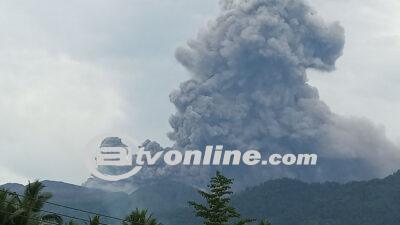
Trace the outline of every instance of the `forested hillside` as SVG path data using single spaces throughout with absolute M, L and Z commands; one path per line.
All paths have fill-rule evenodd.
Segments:
M 291 179 L 281 179 L 268 181 L 260 185 L 241 191 L 233 196 L 232 203 L 244 217 L 258 219 L 268 218 L 275 225 L 396 225 L 400 224 L 400 171 L 383 179 L 376 179 L 368 181 L 354 182 L 343 184 L 333 182 L 319 183 L 308 183 Z M 148 208 L 162 222 L 167 225 L 199 224 L 199 220 L 194 218 L 193 211 L 186 202 L 192 200 L 200 201 L 200 197 L 194 188 L 175 182 L 164 180 L 154 184 L 144 186 L 131 194 L 100 191 L 95 189 L 91 189 L 59 182 L 45 181 L 46 190 L 53 193 L 52 201 L 57 203 L 113 216 L 122 217 L 135 208 Z M 51 205 L 45 205 L 46 209 L 71 214 L 71 210 L 65 209 Z M 15 184 L 3 185 L 4 188 L 20 191 L 23 187 Z M 111 224 L 118 224 L 118 221 L 107 221 Z M 78 216 L 85 216 L 80 212 L 76 212 Z

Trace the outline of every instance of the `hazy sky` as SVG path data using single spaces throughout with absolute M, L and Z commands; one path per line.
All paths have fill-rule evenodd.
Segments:
M 89 175 L 84 163 L 84 147 L 94 136 L 104 133 L 121 132 L 128 133 L 138 140 L 153 139 L 165 145 L 171 144 L 164 134 L 169 131 L 168 118 L 175 110 L 169 102 L 168 94 L 187 78 L 186 72 L 174 59 L 174 49 L 196 34 L 197 30 L 206 24 L 207 20 L 218 12 L 218 1 L 180 0 L 110 0 L 64 1 L 45 0 L 40 2 L 16 0 L 12 1 L 0 1 L 0 135 L 0 183 L 13 182 L 25 182 L 29 179 L 52 179 L 81 184 Z M 344 115 L 365 117 L 385 127 L 390 139 L 400 144 L 400 65 L 400 1 L 394 0 L 313 0 L 312 4 L 321 16 L 328 21 L 338 20 L 345 29 L 346 39 L 344 54 L 337 63 L 337 70 L 332 73 L 323 74 L 309 70 L 310 83 L 318 88 L 322 99 L 328 103 L 333 111 Z

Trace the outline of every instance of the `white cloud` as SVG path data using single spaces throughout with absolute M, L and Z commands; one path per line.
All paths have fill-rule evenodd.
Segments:
M 27 178 L 8 170 L 8 168 L 0 167 L 0 185 L 8 183 L 13 183 L 26 184 L 28 183 L 30 179 Z M 31 179 L 32 181 L 35 179 Z
M 78 159 L 83 157 L 82 153 L 85 142 L 98 133 L 121 127 L 121 123 L 129 117 L 123 110 L 128 103 L 122 98 L 117 85 L 108 74 L 114 72 L 85 63 L 81 63 L 64 56 L 57 56 L 32 50 L 19 54 L 14 59 L 11 55 L 1 57 L 0 67 L 3 68 L 0 86 L 0 106 L 2 113 L 0 119 L 1 128 L 0 133 L 1 152 L 2 156 L 0 160 L 2 165 L 17 173 L 30 177 L 59 179 L 62 177 L 68 180 L 74 180 L 77 175 L 86 170 Z M 19 62 L 13 67 L 12 62 Z
M 168 99 L 168 94 L 184 76 L 184 71 L 174 62 L 173 53 L 176 45 L 191 36 L 207 15 L 217 8 L 215 4 L 207 4 L 182 1 L 149 1 L 141 0 L 129 1 L 125 0 L 113 1 L 100 0 L 78 1 L 59 1 L 47 0 L 39 2 L 17 1 L 0 1 L 0 50 L 0 164 L 4 167 L 2 180 L 15 180 L 13 174 L 31 179 L 53 179 L 76 183 L 84 181 L 89 175 L 84 165 L 83 148 L 92 137 L 102 133 L 116 131 L 132 134 L 136 139 L 142 140 L 149 138 L 168 144 L 165 134 L 169 129 L 168 117 L 174 110 Z

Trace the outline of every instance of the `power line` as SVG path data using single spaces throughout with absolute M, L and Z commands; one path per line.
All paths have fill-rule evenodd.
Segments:
M 45 204 L 53 205 L 56 206 L 69 209 L 86 213 L 96 215 L 107 218 L 112 219 L 118 220 L 121 221 L 127 221 L 124 219 L 112 216 L 102 214 L 85 210 L 72 207 L 59 204 L 47 201 L 45 201 Z M 3 192 L 19 196 L 19 197 L 23 197 L 25 198 L 26 196 L 19 194 L 15 192 L 11 192 L 6 190 L 2 190 L 0 189 L 1 192 Z
M 21 216 L 28 219 L 28 220 L 32 220 L 36 221 L 43 222 L 54 225 L 59 225 L 61 224 L 49 221 L 44 220 L 37 218 L 30 217 L 23 215 L 18 215 Z M 0 212 L 10 214 L 8 215 L 12 215 L 12 212 L 8 212 L 6 211 L 0 210 Z
M 44 201 L 44 204 L 47 204 L 56 206 L 73 210 L 91 214 L 106 218 L 118 220 L 124 222 L 132 222 L 134 221 L 131 221 L 116 217 L 93 212 L 72 207 L 59 204 L 47 201 Z M 86 222 L 90 222 L 91 221 L 81 218 L 75 217 L 54 212 L 41 209 L 36 209 L 36 210 L 48 213 L 57 214 L 55 215 L 63 216 L 68 218 L 75 219 Z M 11 192 L 7 190 L 0 189 L 0 193 L 1 192 L 7 193 L 11 195 L 14 195 L 25 198 L 27 197 L 24 195 L 19 194 L 15 192 Z M 134 222 L 135 224 L 141 225 L 145 225 L 145 223 Z M 105 225 L 110 225 L 108 224 L 100 223 L 98 224 Z M 9 203 L 13 204 L 17 204 L 15 203 L 9 202 Z M 58 225 L 60 224 L 56 224 L 54 225 Z M 5 212 L 8 213 L 10 212 Z
M 59 204 L 51 202 L 46 202 L 46 204 L 52 205 L 60 207 L 69 209 L 82 212 L 91 214 L 96 215 L 107 218 L 112 219 L 118 220 L 121 221 L 125 221 L 124 219 L 111 216 L 98 213 L 89 211 L 76 208 L 72 207 Z
M 85 222 L 89 222 L 90 224 L 90 220 L 85 219 L 77 217 L 64 214 L 56 212 L 45 210 L 36 208 L 32 208 L 35 210 L 46 213 L 53 214 L 63 217 L 66 217 L 72 219 L 79 220 Z M 3 202 L 9 203 L 14 205 L 18 205 L 20 204 L 9 201 L 5 201 Z M 108 224 L 107 224 L 99 222 L 100 225 L 110 225 Z

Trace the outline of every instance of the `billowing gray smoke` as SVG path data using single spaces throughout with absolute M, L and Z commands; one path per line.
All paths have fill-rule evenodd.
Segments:
M 221 168 L 225 174 L 235 177 L 241 187 L 275 177 L 294 177 L 309 181 L 362 179 L 383 176 L 396 169 L 398 158 L 398 149 L 386 139 L 384 131 L 377 128 L 367 120 L 355 118 L 347 118 L 334 114 L 325 103 L 320 100 L 317 89 L 307 84 L 307 69 L 330 71 L 334 69 L 336 59 L 341 55 L 344 44 L 344 30 L 338 23 L 326 24 L 310 7 L 300 0 L 249 0 L 237 1 L 227 0 L 222 2 L 222 11 L 220 16 L 213 21 L 185 46 L 177 49 L 176 58 L 191 74 L 192 78 L 181 84 L 179 89 L 171 94 L 170 98 L 177 108 L 176 114 L 171 117 L 170 122 L 173 129 L 169 136 L 175 143 L 174 149 L 203 149 L 206 144 L 223 144 L 225 148 L 242 150 L 257 149 L 266 153 L 318 153 L 319 159 L 317 167 L 247 167 L 229 167 Z M 184 181 L 207 178 L 215 168 L 182 168 L 178 169 L 164 168 L 156 174 L 168 175 Z
M 201 31 L 196 39 L 188 42 L 188 46 L 179 48 L 176 52 L 176 57 L 192 74 L 194 78 L 181 85 L 180 90 L 171 94 L 171 100 L 179 111 L 171 119 L 171 124 L 174 130 L 169 136 L 180 147 L 197 147 L 209 142 L 220 142 L 238 147 L 276 148 L 289 142 L 298 145 L 306 140 L 317 141 L 317 135 L 321 134 L 321 125 L 327 124 L 332 116 L 327 106 L 319 100 L 317 90 L 306 83 L 306 69 L 332 70 L 336 60 L 341 54 L 344 43 L 343 29 L 337 24 L 325 25 L 309 8 L 300 1 L 245 1 L 235 4 L 231 2 L 226 3 L 221 16 L 211 23 L 207 30 Z
M 332 113 L 327 105 L 319 99 L 317 89 L 307 84 L 306 70 L 310 68 L 325 71 L 334 70 L 336 59 L 341 55 L 344 44 L 344 30 L 338 23 L 325 24 L 308 5 L 299 0 L 250 0 L 248 1 L 224 1 L 221 15 L 205 29 L 199 32 L 197 38 L 188 42 L 187 46 L 177 49 L 176 56 L 179 62 L 191 72 L 193 78 L 181 84 L 180 89 L 169 96 L 179 111 L 169 119 L 173 130 L 169 135 L 178 148 L 201 148 L 206 144 L 222 144 L 231 149 L 259 149 L 266 152 L 309 152 L 318 153 L 320 159 L 318 168 L 305 169 L 297 168 L 280 168 L 273 171 L 269 168 L 255 168 L 251 173 L 245 172 L 247 177 L 251 175 L 260 179 L 260 175 L 267 176 L 292 176 L 310 180 L 338 180 L 359 179 L 384 175 L 396 167 L 396 149 L 386 138 L 383 132 L 366 120 L 354 118 L 345 118 Z M 240 179 L 241 172 L 237 169 L 232 172 Z

